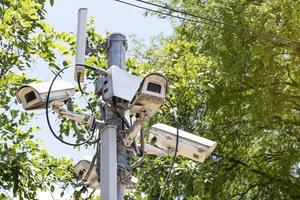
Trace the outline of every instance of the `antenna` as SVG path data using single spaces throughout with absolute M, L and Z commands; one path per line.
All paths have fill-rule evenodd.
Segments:
M 76 82 L 84 82 L 84 67 L 79 65 L 84 65 L 85 63 L 86 42 L 86 32 L 87 16 L 87 12 L 88 12 L 87 8 L 80 8 L 78 11 L 78 15 L 77 34 L 76 52 L 75 65 L 76 65 L 75 69 L 74 78 Z M 79 81 L 78 79 L 79 76 Z

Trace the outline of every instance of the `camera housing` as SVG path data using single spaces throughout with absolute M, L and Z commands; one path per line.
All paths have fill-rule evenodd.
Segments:
M 77 176 L 82 180 L 86 177 L 88 171 L 91 164 L 91 159 L 85 158 L 81 160 L 74 166 L 74 171 Z M 100 179 L 96 171 L 96 166 L 95 164 L 92 168 L 90 175 L 87 178 L 88 185 L 90 188 L 97 189 L 100 187 Z
M 46 107 L 46 101 L 51 82 L 43 82 L 41 83 L 34 83 L 23 85 L 17 90 L 17 94 L 16 95 L 18 100 L 22 105 L 25 110 L 42 109 Z M 74 95 L 75 91 L 74 92 L 74 87 L 73 85 L 66 81 L 58 80 L 53 83 L 49 99 L 49 103 L 53 101 L 60 100 L 62 101 L 67 99 Z
M 158 73 L 153 73 L 146 76 L 140 84 L 136 92 L 129 105 L 129 109 L 131 113 L 138 113 L 138 118 L 135 122 L 125 133 L 123 140 L 125 146 L 129 147 L 138 133 L 144 125 L 145 122 L 158 110 L 165 100 L 167 87 L 167 81 L 163 75 Z
M 216 147 L 217 143 L 208 139 L 199 136 L 180 130 L 179 132 L 178 155 L 191 159 L 195 161 L 202 162 L 213 152 Z M 167 150 L 174 150 L 173 154 L 175 153 L 177 133 L 177 129 L 173 127 L 163 124 L 156 124 L 151 127 L 150 134 L 150 138 L 152 138 L 152 141 L 155 141 L 155 145 L 162 149 Z
M 92 166 L 92 168 L 89 176 L 87 177 L 86 176 L 90 167 L 92 159 L 90 157 L 86 157 L 82 159 L 74 166 L 74 171 L 80 180 L 83 180 L 84 178 L 88 178 L 85 180 L 90 188 L 94 189 L 98 189 L 101 185 L 100 181 L 100 177 L 98 175 L 96 169 L 97 171 L 96 165 Z M 124 191 L 125 193 L 129 193 L 132 189 L 133 190 L 135 184 L 137 184 L 138 180 L 136 177 L 132 176 L 131 177 L 130 182 L 129 184 L 125 186 Z
M 164 101 L 166 96 L 167 84 L 167 80 L 162 74 L 158 73 L 153 73 L 149 74 L 142 79 L 123 70 L 116 66 L 111 66 L 107 71 L 107 76 L 97 80 L 96 89 L 96 94 L 100 95 L 100 93 L 105 101 L 112 102 L 114 97 L 117 100 L 116 103 L 119 107 L 122 107 L 128 109 L 133 113 L 147 112 L 148 115 L 151 116 L 156 112 Z
M 163 103 L 166 97 L 167 84 L 167 80 L 166 79 L 162 74 L 158 73 L 151 73 L 146 76 L 140 84 L 140 85 L 137 91 L 131 101 L 129 107 L 131 112 L 135 113 L 139 113 L 146 112 L 149 118 L 150 117 L 160 108 L 160 107 Z

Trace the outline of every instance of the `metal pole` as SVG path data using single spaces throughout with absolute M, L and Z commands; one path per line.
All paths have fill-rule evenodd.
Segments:
M 107 124 L 114 125 L 115 128 L 111 127 L 103 132 L 101 138 L 101 151 L 100 156 L 101 162 L 100 166 L 101 186 L 101 199 L 106 200 L 124 200 L 124 179 L 128 164 L 130 164 L 129 154 L 121 141 L 122 141 L 121 131 L 123 124 L 122 118 L 125 112 L 120 111 L 121 118 L 112 107 L 106 107 L 105 114 L 105 123 Z M 127 47 L 126 42 L 126 37 L 119 33 L 112 33 L 107 40 L 108 67 L 115 65 L 125 71 L 125 55 Z
M 101 185 L 101 199 L 106 200 L 116 200 L 117 198 L 117 160 L 116 156 L 117 152 L 116 140 L 117 136 L 117 126 L 107 125 L 104 129 L 101 135 L 101 155 L 100 159 L 101 167 L 100 175 Z
M 119 33 L 114 33 L 110 35 L 107 42 L 108 48 L 107 53 L 108 51 L 108 66 L 110 67 L 113 65 L 115 65 L 119 67 L 120 69 L 125 70 L 126 62 L 126 55 L 127 45 L 126 38 L 123 34 Z

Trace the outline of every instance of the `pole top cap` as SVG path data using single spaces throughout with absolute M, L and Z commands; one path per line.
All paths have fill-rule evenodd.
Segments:
M 128 49 L 128 45 L 126 37 L 124 34 L 117 32 L 113 33 L 111 33 L 107 38 L 105 43 L 103 44 L 102 44 L 106 51 L 109 49 L 111 41 L 119 41 L 124 42 L 124 45 L 126 50 Z
M 117 32 L 113 33 L 111 33 L 108 38 L 111 40 L 122 40 L 127 41 L 126 36 L 124 34 Z

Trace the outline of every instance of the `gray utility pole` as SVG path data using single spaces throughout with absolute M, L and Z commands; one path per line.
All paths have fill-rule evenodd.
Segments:
M 101 139 L 98 145 L 98 153 L 101 157 L 97 159 L 97 166 L 100 165 L 100 169 L 96 169 L 98 174 L 100 170 L 101 197 L 102 200 L 123 200 L 124 196 L 124 185 L 128 185 L 131 179 L 130 166 L 131 151 L 128 151 L 122 141 L 124 132 L 125 124 L 129 125 L 124 117 L 125 109 L 117 106 L 123 103 L 115 97 L 112 97 L 107 104 L 102 104 L 100 99 L 99 103 L 101 114 L 106 126 L 101 131 Z M 114 65 L 118 67 L 122 70 L 125 70 L 127 43 L 126 37 L 122 34 L 118 33 L 112 33 L 107 39 L 106 43 L 103 45 L 107 51 L 108 59 L 108 68 Z M 86 35 L 87 13 L 87 8 L 81 8 L 78 12 L 78 25 L 76 55 L 76 64 L 84 64 L 86 49 Z M 102 89 L 104 93 L 109 89 L 103 87 L 108 84 L 108 80 L 104 76 L 97 78 L 95 91 L 101 97 Z M 79 79 L 80 83 L 84 81 L 84 67 L 79 65 L 75 69 L 75 80 Z
M 101 195 L 101 199 L 106 200 L 123 200 L 124 196 L 124 183 L 129 180 L 130 174 L 129 175 L 130 167 L 130 156 L 131 152 L 126 149 L 122 141 L 122 130 L 125 125 L 124 109 L 117 108 L 117 102 L 113 102 L 111 106 L 104 106 L 105 113 L 104 120 L 107 125 L 103 132 L 101 136 L 100 153 L 100 167 Z M 120 69 L 125 70 L 125 65 L 127 45 L 126 37 L 119 33 L 113 33 L 108 37 L 106 46 L 108 57 L 108 67 L 115 65 L 119 67 Z

